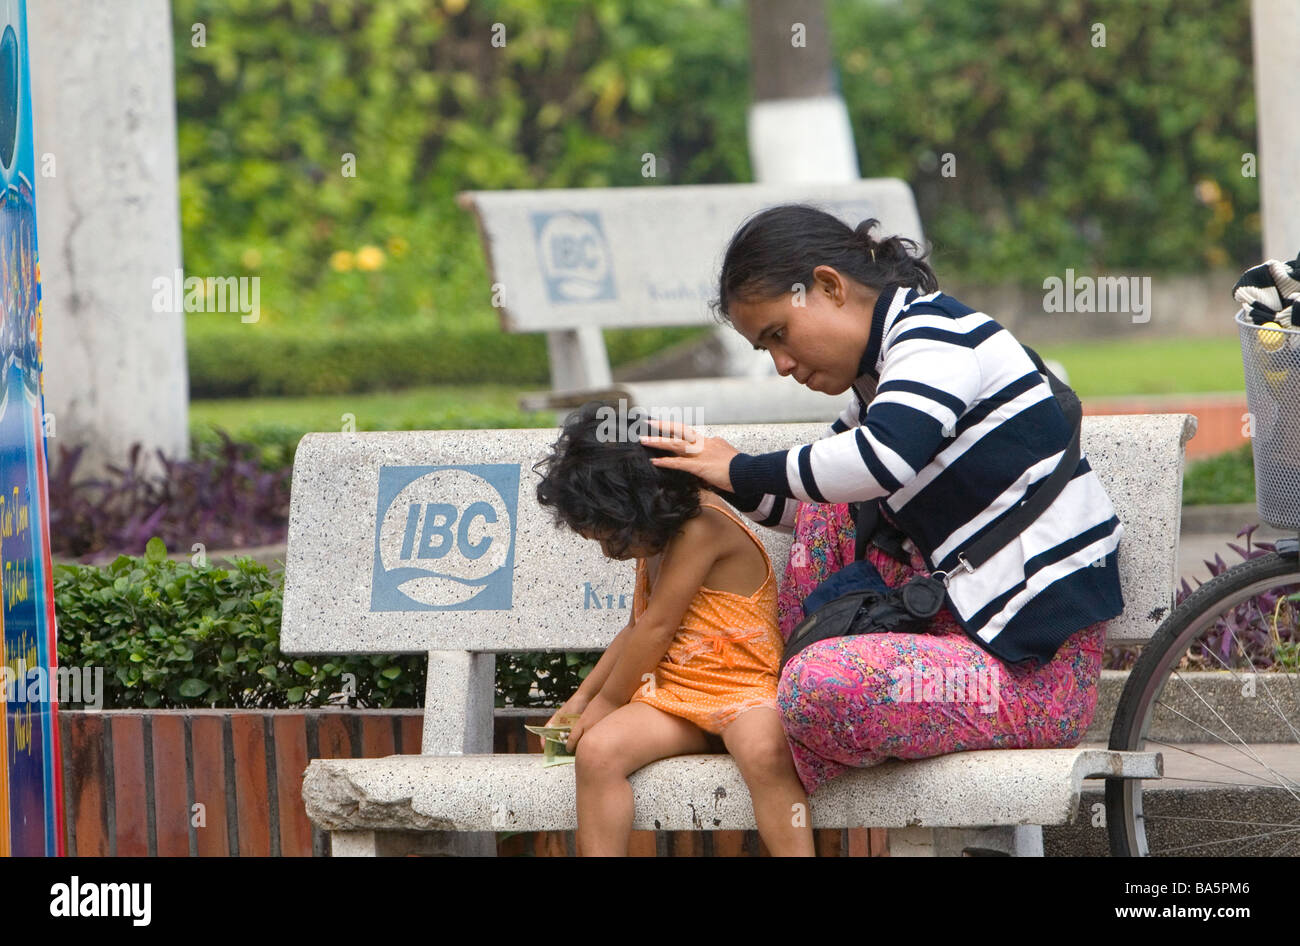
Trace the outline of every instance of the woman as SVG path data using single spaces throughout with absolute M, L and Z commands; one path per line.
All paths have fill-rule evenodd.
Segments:
M 779 373 L 827 395 L 853 390 L 851 404 L 817 443 L 757 456 L 741 454 L 723 439 L 698 436 L 688 428 L 642 442 L 677 453 L 653 462 L 700 476 L 756 522 L 796 533 L 777 604 L 784 636 L 803 618 L 803 602 L 816 586 L 855 558 L 855 528 L 848 503 L 866 503 L 888 533 L 906 537 L 899 547 L 877 537 L 864 554 L 891 588 L 930 571 L 946 573 L 947 603 L 922 634 L 878 633 L 835 638 L 810 645 L 789 661 L 780 679 L 778 701 L 801 781 L 808 792 L 850 767 L 983 748 L 1067 747 L 1080 742 L 1095 710 L 1106 621 L 1123 611 L 1117 564 L 1122 525 L 1085 456 L 1062 492 L 1031 525 L 978 568 L 964 568 L 960 555 L 1042 485 L 1065 451 L 1072 432 L 1048 384 L 1021 345 L 995 320 L 938 291 L 937 278 L 907 239 L 872 239 L 873 219 L 853 229 L 827 213 L 805 205 L 783 205 L 758 213 L 739 228 L 726 250 L 715 308 L 757 349 L 769 351 Z

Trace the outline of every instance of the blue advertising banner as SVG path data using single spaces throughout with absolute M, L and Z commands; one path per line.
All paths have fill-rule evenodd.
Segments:
M 2 736 L 5 764 L 0 769 L 0 853 L 24 856 L 65 854 L 57 724 L 56 633 L 49 534 L 47 468 L 42 385 L 41 300 L 34 190 L 35 171 L 25 3 L 21 0 L 0 0 L 0 215 L 0 367 L 0 573 L 0 620 L 3 629 L 0 669 L 6 700 L 6 718 Z

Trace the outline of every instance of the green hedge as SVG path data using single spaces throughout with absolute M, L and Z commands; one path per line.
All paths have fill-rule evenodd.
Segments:
M 183 240 L 186 270 L 193 275 L 258 275 L 262 322 L 315 337 L 322 326 L 356 344 L 355 325 L 411 321 L 428 327 L 426 339 L 500 332 L 481 244 L 473 217 L 453 201 L 459 190 L 542 187 L 653 186 L 692 180 L 746 180 L 744 105 L 747 95 L 742 11 L 691 0 L 636 6 L 628 0 L 556 0 L 540 5 L 530 0 L 394 0 L 362 4 L 348 0 L 173 0 L 173 19 Z M 540 339 L 499 344 L 459 342 L 419 380 L 492 379 L 504 370 L 534 380 L 544 364 Z M 253 384 L 235 359 L 223 366 L 219 345 L 195 374 L 201 391 L 232 388 L 223 378 L 227 370 Z M 658 159 L 658 178 L 641 177 L 641 155 L 651 149 Z M 506 26 L 507 47 L 489 45 L 494 22 Z M 339 369 L 331 366 L 315 389 L 339 383 Z M 192 45 L 194 23 L 206 27 L 206 46 Z M 355 176 L 344 176 L 344 154 L 355 157 Z M 256 390 L 279 386 L 273 375 Z
M 369 325 L 332 329 L 296 330 L 292 328 L 250 325 L 190 334 L 187 340 L 191 395 L 198 398 L 291 395 L 336 394 L 437 383 L 463 383 L 481 380 L 489 364 L 509 380 L 524 384 L 543 384 L 548 377 L 546 346 L 543 337 L 496 334 L 439 335 L 427 325 Z
M 746 4 L 716 0 L 547 0 L 384 0 L 172 0 L 185 265 L 192 274 L 261 274 L 266 315 L 299 324 L 415 319 L 447 333 L 493 325 L 489 281 L 473 219 L 453 202 L 461 189 L 679 185 L 752 180 L 744 129 L 751 88 Z M 1241 154 L 1256 149 L 1249 6 L 1244 0 L 996 0 L 889 3 L 830 0 L 827 5 L 838 78 L 850 112 L 864 176 L 897 175 L 912 183 L 942 277 L 1041 279 L 1068 266 L 1188 271 L 1206 262 L 1251 265 L 1259 256 L 1258 181 L 1241 175 Z M 642 154 L 656 155 L 657 177 L 642 177 Z M 355 266 L 361 247 L 372 246 L 373 271 Z M 506 47 L 488 42 L 496 22 L 506 28 Z M 206 46 L 192 46 L 193 24 L 206 27 Z M 1106 27 L 1106 46 L 1092 46 L 1096 22 Z M 941 173 L 946 152 L 956 159 L 956 177 Z M 343 175 L 343 155 L 355 156 L 355 176 Z
M 284 708 L 329 705 L 331 694 L 344 692 L 346 674 L 353 674 L 353 706 L 400 708 L 423 706 L 427 657 L 390 655 L 287 657 L 279 649 L 284 574 L 248 558 L 237 558 L 226 567 L 170 560 L 162 541 L 154 537 L 144 557 L 122 555 L 105 567 L 59 563 L 54 570 L 55 605 L 58 622 L 58 659 L 61 667 L 104 667 L 101 709 L 226 707 L 235 708 Z M 599 654 L 523 653 L 497 655 L 497 705 L 557 705 L 572 694 Z
M 828 4 L 841 81 L 866 176 L 899 176 L 911 182 L 941 280 L 950 272 L 985 280 L 1017 279 L 1039 287 L 1046 275 L 1126 268 L 1150 272 L 1193 272 L 1205 265 L 1254 265 L 1261 252 L 1258 178 L 1243 176 L 1243 153 L 1257 153 L 1250 4 L 1244 0 L 924 0 L 902 3 L 840 1 Z
M 433 326 L 407 323 L 358 325 L 337 328 L 242 324 L 205 328 L 187 333 L 191 397 L 201 398 L 343 394 L 433 384 L 463 384 L 488 380 L 499 383 L 548 387 L 549 371 L 545 337 L 540 335 L 511 335 L 496 331 L 460 334 L 441 333 Z M 607 332 L 607 349 L 613 366 L 643 357 L 674 343 L 700 336 L 707 328 L 662 329 Z

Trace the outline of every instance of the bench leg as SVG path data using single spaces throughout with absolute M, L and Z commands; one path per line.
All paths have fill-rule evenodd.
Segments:
M 329 833 L 331 857 L 377 857 L 377 844 L 376 833 L 372 831 L 334 831 Z
M 496 856 L 496 836 L 493 832 L 393 831 L 335 831 L 330 833 L 331 857 L 400 857 L 414 854 L 424 856 Z
M 890 856 L 981 856 L 990 855 L 1032 857 L 1043 857 L 1042 828 L 1036 825 L 1019 825 L 978 828 L 929 828 L 921 827 L 893 828 L 888 831 Z

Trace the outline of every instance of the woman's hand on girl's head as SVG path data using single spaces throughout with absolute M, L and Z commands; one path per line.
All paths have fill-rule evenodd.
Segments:
M 657 466 L 684 471 L 693 474 L 712 486 L 730 492 L 732 488 L 729 471 L 731 459 L 740 453 L 722 438 L 702 436 L 689 426 L 666 422 L 655 426 L 669 436 L 642 436 L 639 441 L 645 446 L 671 452 L 676 456 L 664 457 L 652 457 L 651 462 Z

